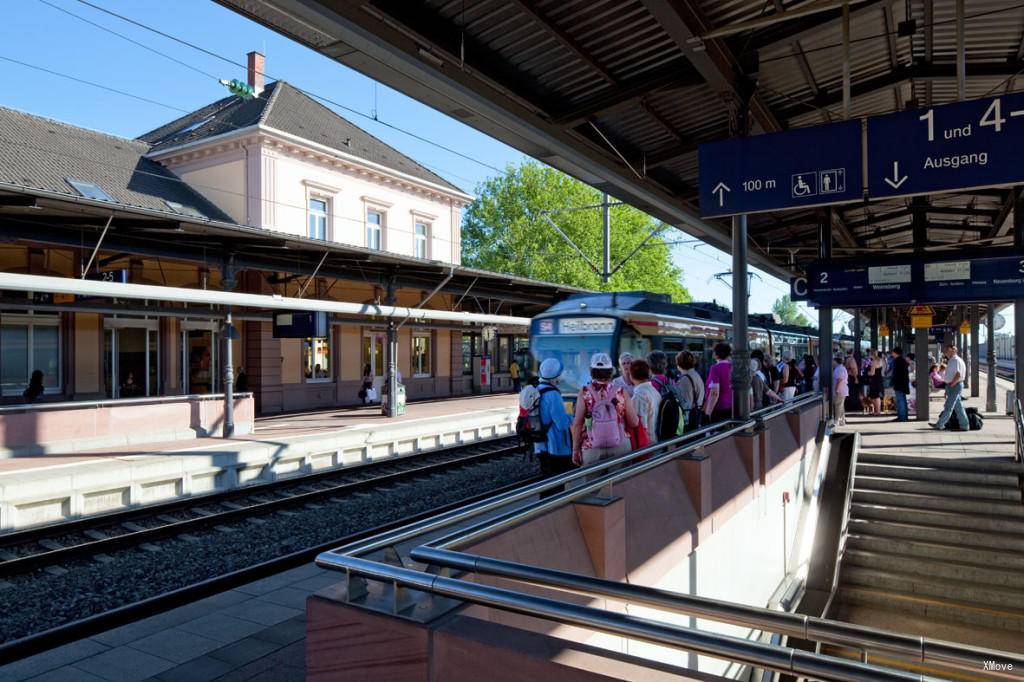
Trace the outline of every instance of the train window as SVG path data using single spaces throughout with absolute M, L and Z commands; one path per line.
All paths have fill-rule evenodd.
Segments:
M 650 340 L 640 335 L 627 325 L 623 325 L 619 340 L 618 354 L 629 353 L 636 358 L 646 358 L 651 349 L 651 345 Z M 613 357 L 613 361 L 617 364 L 619 358 Z
M 615 337 L 611 334 L 565 334 L 563 335 L 539 335 L 532 337 L 533 345 L 530 349 L 534 365 L 538 367 L 543 360 L 553 357 L 561 361 L 564 369 L 559 384 L 562 394 L 575 393 L 590 380 L 590 360 L 593 354 L 600 352 L 612 354 Z

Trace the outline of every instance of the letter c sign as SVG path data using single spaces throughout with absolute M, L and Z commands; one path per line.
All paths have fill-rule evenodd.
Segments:
M 791 280 L 791 300 L 806 299 L 808 295 L 808 282 L 806 277 L 797 277 L 792 279 Z

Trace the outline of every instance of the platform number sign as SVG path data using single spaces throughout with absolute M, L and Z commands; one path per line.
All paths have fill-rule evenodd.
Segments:
M 1024 181 L 1024 166 L 1020 161 L 1024 148 L 1024 94 L 1016 93 L 969 101 L 869 118 L 867 130 L 868 144 L 868 195 L 877 198 L 1012 184 Z

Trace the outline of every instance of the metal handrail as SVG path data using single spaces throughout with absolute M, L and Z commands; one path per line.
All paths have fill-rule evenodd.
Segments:
M 752 428 L 758 420 L 753 419 L 743 422 L 728 422 L 709 427 L 665 443 L 661 443 L 484 501 L 465 509 L 370 540 L 323 553 L 315 560 L 320 567 L 344 571 L 350 576 L 361 576 L 477 604 L 667 645 L 777 671 L 835 680 L 922 680 L 920 677 L 860 662 L 676 626 L 580 606 L 360 558 L 356 555 L 370 553 L 509 505 L 604 470 L 603 475 L 537 503 L 524 510 L 516 510 L 436 540 L 422 550 L 448 552 L 448 547 L 478 541 L 504 528 L 545 512 L 570 500 L 587 495 L 621 479 L 631 477 L 667 462 L 693 453 L 705 446 Z M 778 416 L 820 399 L 820 392 L 775 407 L 773 416 Z M 608 470 L 666 448 L 665 452 L 621 470 Z M 673 449 L 675 444 L 694 439 L 698 434 L 706 437 Z M 721 601 L 722 606 L 745 607 Z
M 1018 462 L 1024 463 L 1024 412 L 1022 412 L 1022 405 L 1019 398 L 1015 398 L 1014 405 L 1014 417 L 1016 433 L 1015 446 L 1015 455 Z
M 679 593 L 643 586 L 619 582 L 477 555 L 452 551 L 424 545 L 412 550 L 411 557 L 417 561 L 464 571 L 506 578 L 545 588 L 556 588 L 590 596 L 600 596 L 651 607 L 656 609 L 804 639 L 859 649 L 880 649 L 907 657 L 918 662 L 939 664 L 973 672 L 979 669 L 980 661 L 991 660 L 1012 664 L 1010 672 L 991 674 L 1019 680 L 1019 675 L 1012 670 L 1024 670 L 1024 656 L 887 631 L 860 625 Z
M 923 677 L 847 659 L 803 651 L 789 647 L 767 644 L 722 634 L 705 632 L 694 628 L 665 624 L 620 613 L 588 607 L 468 581 L 455 579 L 350 556 L 328 555 L 326 559 L 317 558 L 317 564 L 346 571 L 351 575 L 366 577 L 462 601 L 547 620 L 687 650 L 692 652 L 792 674 L 820 679 L 848 682 L 923 682 Z
M 690 454 L 711 443 L 704 438 L 726 427 L 730 427 L 726 435 L 732 435 L 756 427 L 756 421 L 750 420 L 746 422 L 725 422 L 711 425 L 668 441 L 653 444 L 616 458 L 600 461 L 594 464 L 571 471 L 477 503 L 366 541 L 340 547 L 325 554 L 367 554 L 445 528 L 480 515 L 530 498 L 540 493 L 559 488 L 583 478 L 592 477 L 595 473 L 622 466 L 636 459 L 702 437 L 688 448 L 673 451 L 673 458 Z M 570 498 L 577 497 L 636 472 L 635 468 L 621 469 L 617 476 L 603 481 L 600 487 L 572 488 Z M 820 392 L 776 407 L 775 411 L 780 415 L 820 399 Z M 644 463 L 665 461 L 652 459 Z M 558 496 L 565 502 L 566 497 Z

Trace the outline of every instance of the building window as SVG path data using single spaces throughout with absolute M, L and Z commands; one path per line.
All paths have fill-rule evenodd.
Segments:
M 479 335 L 473 334 L 462 334 L 462 371 L 463 375 L 473 375 L 473 366 L 472 362 L 475 351 L 479 344 Z
M 327 240 L 327 231 L 329 210 L 329 204 L 327 200 L 320 198 L 310 198 L 308 202 L 308 236 L 310 239 L 323 240 Z
M 46 393 L 59 393 L 62 385 L 60 316 L 4 315 L 0 327 L 0 385 L 4 396 L 20 396 L 28 386 L 31 375 L 36 370 L 43 371 L 43 383 Z
M 415 242 L 415 257 L 425 259 L 429 259 L 429 241 L 430 227 L 428 223 L 416 220 L 415 225 L 415 232 L 414 236 Z
M 303 364 L 305 380 L 310 383 L 331 381 L 331 351 L 330 336 L 326 337 L 308 337 L 303 340 Z
M 509 369 L 511 350 L 510 352 L 510 337 L 502 336 L 498 338 L 497 366 L 495 371 L 500 372 L 507 372 Z
M 412 337 L 412 373 L 414 377 L 427 377 L 431 376 L 431 338 L 429 333 L 425 333 L 421 334 L 417 333 Z
M 369 210 L 367 213 L 366 230 L 366 245 L 368 249 L 382 250 L 382 237 L 384 222 L 384 214 L 376 210 Z

